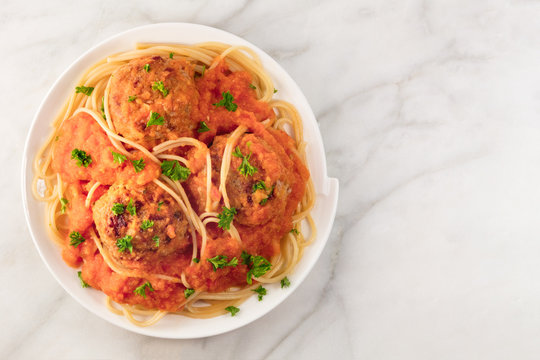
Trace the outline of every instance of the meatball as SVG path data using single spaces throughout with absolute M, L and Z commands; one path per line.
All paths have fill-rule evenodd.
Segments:
M 180 137 L 189 136 L 193 137 L 198 124 L 195 114 L 197 110 L 199 95 L 193 79 L 194 75 L 192 66 L 183 60 L 164 58 L 157 56 L 134 59 L 114 72 L 111 82 L 111 86 L 108 100 L 111 119 L 116 129 L 121 135 L 146 147 L 150 148 L 162 142 Z M 155 125 L 147 125 L 152 118 Z
M 115 260 L 127 267 L 138 265 L 152 264 L 167 256 L 177 254 L 187 250 L 191 243 L 187 235 L 188 224 L 182 211 L 176 201 L 157 185 L 150 183 L 143 187 L 132 187 L 121 184 L 115 184 L 96 202 L 93 208 L 93 218 L 103 245 Z
M 267 142 L 253 134 L 246 134 L 240 138 L 237 147 L 239 153 L 235 150 L 232 157 L 228 174 L 226 188 L 231 207 L 235 207 L 237 214 L 234 218 L 235 222 L 248 226 L 263 225 L 273 218 L 283 213 L 287 203 L 287 196 L 290 191 L 289 180 L 290 176 L 289 171 L 284 165 L 279 157 Z M 219 176 L 224 148 L 225 148 L 227 136 L 218 136 L 210 149 L 213 169 L 212 179 L 215 184 L 219 184 Z M 255 170 L 252 175 L 241 174 L 240 168 L 245 159 Z

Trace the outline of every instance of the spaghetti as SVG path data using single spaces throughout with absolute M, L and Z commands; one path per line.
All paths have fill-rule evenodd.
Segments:
M 293 105 L 273 98 L 274 86 L 256 54 L 246 47 L 209 42 L 195 45 L 159 44 L 139 44 L 135 50 L 116 54 L 100 61 L 86 71 L 79 81 L 84 91 L 72 94 L 52 124 L 53 130 L 35 157 L 33 187 L 34 196 L 45 203 L 51 238 L 63 248 L 64 259 L 71 266 L 82 266 L 82 279 L 108 295 L 106 305 L 113 313 L 124 316 L 136 326 L 153 325 L 169 313 L 198 318 L 208 318 L 224 314 L 227 307 L 240 305 L 262 284 L 280 282 L 292 271 L 317 233 L 310 213 L 315 201 L 314 188 L 306 168 L 306 150 L 301 119 Z M 178 132 L 173 136 L 157 129 L 163 124 L 158 112 L 154 118 L 157 126 L 138 129 L 143 135 L 126 131 L 126 124 L 119 121 L 118 94 L 119 71 L 140 61 L 148 75 L 169 59 L 183 65 L 197 87 L 198 108 L 191 115 L 210 130 L 195 132 L 190 137 Z M 84 163 L 85 150 L 81 152 L 83 166 L 73 167 L 74 159 L 61 152 L 62 146 L 73 146 L 83 126 L 89 135 L 84 141 L 98 144 L 91 160 Z M 168 95 L 169 90 L 155 80 L 152 90 L 162 92 L 164 106 L 176 106 L 187 97 Z M 238 112 L 218 105 L 220 96 L 227 97 L 218 87 L 228 85 L 238 104 Z M 156 246 L 146 253 L 137 251 L 144 228 L 149 228 Z M 176 164 L 191 171 L 188 180 L 166 175 L 164 165 Z M 99 211 L 110 211 L 109 199 L 125 199 L 118 211 L 101 221 Z M 230 255 L 215 255 L 231 261 L 221 267 L 210 267 L 211 256 L 221 251 Z M 116 248 L 107 243 L 106 226 L 117 236 Z M 269 266 L 262 274 L 253 270 L 255 263 L 268 261 Z M 147 254 L 158 263 L 150 265 L 140 261 Z M 137 235 L 121 230 L 137 224 Z M 74 230 L 82 240 L 75 246 L 73 240 Z M 226 212 L 230 210 L 231 222 L 223 224 Z M 110 284 L 122 283 L 123 294 Z M 164 219 L 158 216 L 160 211 L 172 215 Z M 101 169 L 98 164 L 111 164 L 111 168 Z M 141 110 L 149 103 L 138 102 Z M 147 199 L 153 196 L 155 201 L 149 205 Z M 128 102 L 135 102 L 135 96 L 130 96 Z M 304 236 L 303 224 L 310 236 Z M 126 242 L 122 251 L 120 245 L 122 239 Z M 148 214 L 150 207 L 158 212 Z M 256 182 L 254 174 L 263 178 Z M 172 123 L 171 115 L 165 120 Z

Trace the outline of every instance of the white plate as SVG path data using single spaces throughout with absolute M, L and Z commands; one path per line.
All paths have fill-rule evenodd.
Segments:
M 236 36 L 218 29 L 200 25 L 183 23 L 163 23 L 134 28 L 105 40 L 82 55 L 66 70 L 54 84 L 43 101 L 34 118 L 25 146 L 23 161 L 23 177 L 22 190 L 26 219 L 35 244 L 43 260 L 54 276 L 67 292 L 91 312 L 116 325 L 134 332 L 155 337 L 183 339 L 206 337 L 237 329 L 261 317 L 287 298 L 301 283 L 315 264 L 323 249 L 330 233 L 336 211 L 338 194 L 338 181 L 327 177 L 325 154 L 321 136 L 313 113 L 307 101 L 299 88 L 287 73 L 268 55 L 250 43 Z M 90 289 L 82 289 L 75 270 L 67 266 L 62 259 L 60 250 L 47 235 L 44 204 L 34 199 L 31 188 L 33 175 L 32 165 L 35 154 L 51 130 L 50 125 L 72 91 L 85 69 L 104 57 L 121 51 L 132 50 L 137 42 L 188 43 L 197 43 L 207 41 L 214 41 L 238 45 L 245 45 L 255 50 L 261 58 L 265 68 L 272 77 L 279 92 L 279 98 L 285 99 L 295 105 L 303 119 L 305 140 L 309 143 L 307 150 L 308 161 L 317 194 L 316 205 L 312 213 L 318 232 L 315 242 L 307 248 L 303 257 L 290 278 L 291 286 L 287 289 L 280 289 L 276 283 L 269 287 L 269 294 L 259 303 L 255 295 L 241 305 L 241 311 L 234 317 L 224 316 L 203 320 L 171 315 L 167 316 L 154 326 L 144 328 L 136 327 L 123 317 L 111 313 L 104 305 L 105 297 L 103 293 Z

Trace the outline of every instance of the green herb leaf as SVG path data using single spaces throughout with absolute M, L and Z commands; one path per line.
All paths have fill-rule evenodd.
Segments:
M 254 184 L 253 183 L 252 189 L 252 193 L 253 193 L 260 189 L 261 190 L 267 191 L 267 188 L 264 181 L 261 180 Z
M 201 77 L 204 76 L 205 71 L 206 69 L 206 65 L 203 65 L 203 68 L 201 73 Z
M 253 290 L 252 291 L 256 292 L 258 295 L 258 300 L 261 301 L 262 301 L 264 295 L 265 296 L 267 294 L 267 290 L 261 285 L 259 285 L 259 287 Z
M 84 151 L 76 148 L 72 150 L 71 155 L 71 159 L 75 159 L 77 164 L 77 166 L 82 166 L 87 167 L 92 163 L 92 159 L 91 156 Z
M 229 91 L 225 92 L 222 92 L 222 99 L 217 103 L 212 104 L 217 107 L 223 106 L 224 107 L 229 111 L 233 112 L 237 110 L 237 104 L 234 103 L 234 98 L 231 93 Z
M 229 230 L 234 217 L 237 213 L 236 209 L 232 206 L 229 210 L 226 206 L 222 208 L 222 213 L 218 214 L 218 218 L 220 219 L 217 226 L 225 230 Z
M 126 208 L 127 211 L 133 216 L 137 215 L 136 214 L 136 206 L 134 204 L 133 199 L 130 198 L 130 199 Z
M 143 67 L 144 70 L 148 73 L 150 70 L 150 66 L 149 64 L 145 64 Z
M 200 259 L 198 258 L 193 258 L 193 262 L 195 263 L 199 263 Z
M 161 206 L 165 203 L 162 201 L 160 201 L 158 202 L 157 211 L 161 211 Z
M 172 59 L 173 59 L 174 53 L 172 52 L 170 53 L 169 54 L 169 58 Z
M 190 297 L 195 291 L 194 289 L 186 288 L 184 291 L 184 295 L 186 299 Z
M 160 241 L 159 235 L 158 237 L 157 235 L 153 237 L 152 240 L 153 240 L 156 247 L 159 247 Z
M 210 131 L 210 129 L 204 121 L 202 121 L 199 123 L 199 127 L 197 131 L 198 133 L 202 133 L 205 132 Z
M 256 86 L 252 85 L 254 84 L 249 84 L 249 87 L 252 89 L 256 89 Z
M 125 207 L 123 204 L 119 203 L 114 203 L 111 209 L 112 213 L 117 216 L 123 214 L 125 211 Z
M 229 306 L 225 308 L 225 310 L 231 313 L 231 316 L 235 316 L 240 310 L 240 309 L 234 306 Z
M 103 119 L 107 120 L 106 119 L 105 109 L 104 106 L 104 97 L 102 97 L 102 101 L 100 109 L 101 110 Z
M 92 93 L 94 89 L 94 87 L 78 86 L 76 88 L 76 93 L 81 93 L 85 95 L 90 96 Z
M 135 95 L 130 96 L 128 98 L 128 102 L 132 102 L 136 100 L 137 98 L 137 96 Z
M 124 237 L 117 239 L 116 245 L 118 248 L 119 252 L 124 252 L 127 250 L 129 250 L 131 254 L 133 251 L 132 241 L 133 237 L 129 235 L 124 236 Z
M 146 293 L 146 289 L 147 289 L 152 292 L 154 291 L 154 290 L 151 284 L 148 281 L 143 284 L 135 289 L 134 292 L 134 293 L 143 297 L 146 298 L 147 294 Z
M 86 240 L 79 232 L 73 231 L 69 234 L 70 240 L 70 245 L 76 247 L 77 247 Z
M 295 228 L 294 228 L 290 230 L 290 233 L 297 235 L 299 235 L 299 231 Z
M 156 91 L 160 91 L 162 93 L 163 97 L 166 97 L 168 95 L 169 91 L 169 90 L 164 87 L 164 85 L 163 81 L 155 81 L 152 86 L 152 90 Z
M 239 147 L 237 146 L 232 154 L 233 155 L 242 159 L 242 163 L 241 164 L 238 168 L 237 170 L 243 175 L 247 177 L 247 176 L 251 176 L 258 171 L 258 169 L 250 164 L 249 160 L 252 154 L 251 152 L 246 156 L 243 155 Z
M 164 160 L 161 164 L 162 173 L 169 178 L 174 181 L 179 181 L 177 180 L 184 181 L 189 177 L 191 173 L 189 168 L 183 166 L 176 160 Z
M 121 164 L 128 158 L 125 155 L 111 151 L 113 158 L 113 162 L 120 164 Z
M 241 256 L 244 264 L 248 266 L 249 270 L 247 274 L 247 283 L 252 285 L 252 277 L 258 278 L 262 276 L 271 269 L 271 263 L 265 258 L 261 256 L 254 256 L 248 254 L 244 251 Z
M 82 272 L 80 271 L 78 271 L 78 277 L 80 280 L 80 281 L 82 288 L 87 288 L 91 286 L 83 280 L 82 276 Z
M 146 128 L 153 125 L 164 125 L 164 118 L 157 113 L 152 111 L 151 110 L 149 120 L 146 125 Z
M 131 160 L 131 162 L 134 168 L 136 173 L 138 173 L 142 171 L 145 167 L 144 159 L 142 158 L 138 160 Z
M 154 221 L 150 220 L 143 220 L 140 226 L 141 230 L 146 230 L 154 226 Z
M 274 89 L 273 93 L 277 93 L 278 91 L 278 90 L 274 88 Z
M 64 214 L 66 210 L 68 202 L 69 201 L 65 198 L 63 196 L 60 200 L 61 206 L 61 213 Z
M 290 282 L 288 278 L 287 277 L 283 277 L 285 278 L 281 279 L 281 288 L 286 288 L 290 286 Z
M 238 260 L 235 256 L 229 261 L 227 261 L 227 256 L 225 255 L 218 255 L 212 258 L 208 258 L 207 261 L 211 263 L 213 266 L 213 270 L 215 271 L 226 266 L 231 266 L 236 267 L 238 264 Z

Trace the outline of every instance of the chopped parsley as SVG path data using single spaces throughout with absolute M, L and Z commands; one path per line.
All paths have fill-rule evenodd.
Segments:
M 157 247 L 159 247 L 160 241 L 159 235 L 158 237 L 157 235 L 153 237 L 152 240 L 154 241 L 154 245 Z
M 135 289 L 134 292 L 134 293 L 143 297 L 146 298 L 147 294 L 146 293 L 146 289 L 147 289 L 152 292 L 154 291 L 154 290 L 151 284 L 148 281 L 143 284 Z
M 137 98 L 137 96 L 135 95 L 130 96 L 128 98 L 128 102 L 132 102 L 136 100 Z
M 281 279 L 281 288 L 288 288 L 290 286 L 290 282 L 288 278 L 287 277 L 283 277 L 285 278 Z
M 210 131 L 210 129 L 204 121 L 202 121 L 199 123 L 199 127 L 197 131 L 198 133 L 202 133 L 205 132 Z
M 252 85 L 254 84 L 249 84 L 249 87 L 252 89 L 256 89 L 256 86 Z
M 161 206 L 165 203 L 162 201 L 160 201 L 158 202 L 157 211 L 161 211 Z
M 264 295 L 265 296 L 267 294 L 267 290 L 261 285 L 259 285 L 259 287 L 253 290 L 252 291 L 256 292 L 258 295 L 258 300 L 261 301 L 262 301 Z
M 231 316 L 235 316 L 240 310 L 240 309 L 234 306 L 229 306 L 225 308 L 225 310 L 231 313 Z
M 149 120 L 146 125 L 146 128 L 153 125 L 164 125 L 164 118 L 158 113 L 151 111 Z
M 228 257 L 225 255 L 218 255 L 212 258 L 208 258 L 207 261 L 211 263 L 213 267 L 214 272 L 215 271 L 226 266 L 232 266 L 236 267 L 238 264 L 238 260 L 235 256 L 229 261 L 227 261 Z
M 144 70 L 148 73 L 150 70 L 150 66 L 149 64 L 145 64 L 143 67 Z
M 212 104 L 217 107 L 224 106 L 228 111 L 232 111 L 233 112 L 237 110 L 237 104 L 234 103 L 234 98 L 231 93 L 228 91 L 226 92 L 222 92 L 222 98 L 219 102 Z
M 111 209 L 112 213 L 117 216 L 123 214 L 125 211 L 125 207 L 123 204 L 119 203 L 114 203 Z
M 138 173 L 142 171 L 145 167 L 144 159 L 142 158 L 138 160 L 131 160 L 131 162 L 134 168 L 136 173 Z
M 278 91 L 278 90 L 274 88 L 274 89 L 273 93 L 277 93 Z
M 229 230 L 234 217 L 237 213 L 236 209 L 232 206 L 229 210 L 227 207 L 223 207 L 222 213 L 218 214 L 217 217 L 219 218 L 218 227 L 219 227 L 225 230 Z
M 244 251 L 243 250 L 241 257 L 244 264 L 248 266 L 249 270 L 247 274 L 247 283 L 252 285 L 252 277 L 257 278 L 262 276 L 271 269 L 271 263 L 265 258 L 261 256 L 257 256 L 251 255 Z
M 61 213 L 64 214 L 66 210 L 68 202 L 69 201 L 65 198 L 63 196 L 60 200 L 61 206 Z
M 251 176 L 258 171 L 258 169 L 250 164 L 249 161 L 252 154 L 251 152 L 246 156 L 243 155 L 239 147 L 237 146 L 232 154 L 234 156 L 242 159 L 242 163 L 241 164 L 238 168 L 237 170 L 243 175 L 247 177 L 247 176 Z
M 174 55 L 174 53 L 172 52 L 170 53 L 169 54 L 169 58 L 172 59 Z
M 86 240 L 79 232 L 73 231 L 69 234 L 70 241 L 70 245 L 76 247 L 77 247 Z
M 111 151 L 113 158 L 113 162 L 120 164 L 121 164 L 128 158 L 125 155 Z
M 184 181 L 189 177 L 191 173 L 189 168 L 183 166 L 176 160 L 164 160 L 161 164 L 162 173 L 169 178 L 174 181 L 179 181 L 177 180 Z
M 267 191 L 267 188 L 264 181 L 261 180 L 254 184 L 253 183 L 252 189 L 252 193 L 253 193 L 260 189 L 261 190 Z
M 164 87 L 164 85 L 163 81 L 155 81 L 152 86 L 152 90 L 156 91 L 160 91 L 162 93 L 163 97 L 166 97 L 168 95 L 169 91 L 169 90 Z
M 297 235 L 299 235 L 299 231 L 295 228 L 294 228 L 290 230 L 290 233 Z
M 92 159 L 91 156 L 84 151 L 76 148 L 72 150 L 71 155 L 71 159 L 75 159 L 77 163 L 77 166 L 82 166 L 87 167 L 92 163 Z
M 94 87 L 78 86 L 76 88 L 76 93 L 81 93 L 85 95 L 90 96 L 92 93 L 94 89 Z
M 118 248 L 119 252 L 124 252 L 127 250 L 129 250 L 131 254 L 133 251 L 132 241 L 133 237 L 129 235 L 117 239 L 116 245 Z
M 268 194 L 266 198 L 262 199 L 259 203 L 262 207 L 263 206 L 267 203 L 268 200 L 272 198 L 275 187 L 275 185 L 274 185 L 271 190 L 269 194 Z
M 108 119 L 106 117 L 104 105 L 104 97 L 102 97 L 102 101 L 100 111 L 101 109 L 103 119 L 107 120 L 105 119 Z
M 200 76 L 202 77 L 202 75 L 203 77 L 206 69 L 206 65 L 203 65 L 203 68 Z
M 55 138 L 55 142 L 59 140 L 59 136 L 56 136 Z
M 133 216 L 137 215 L 136 214 L 136 206 L 134 204 L 133 199 L 130 198 L 130 199 L 127 206 L 126 205 L 126 210 Z
M 78 271 L 78 278 L 80 279 L 81 287 L 83 288 L 87 288 L 91 286 L 83 280 L 82 276 L 82 272 L 80 271 Z
M 146 230 L 154 226 L 154 221 L 150 220 L 143 220 L 140 226 L 141 230 Z
M 195 291 L 194 289 L 186 288 L 184 291 L 184 295 L 186 299 L 190 297 Z
M 194 258 L 192 259 L 194 263 L 199 263 L 200 259 L 198 258 Z

